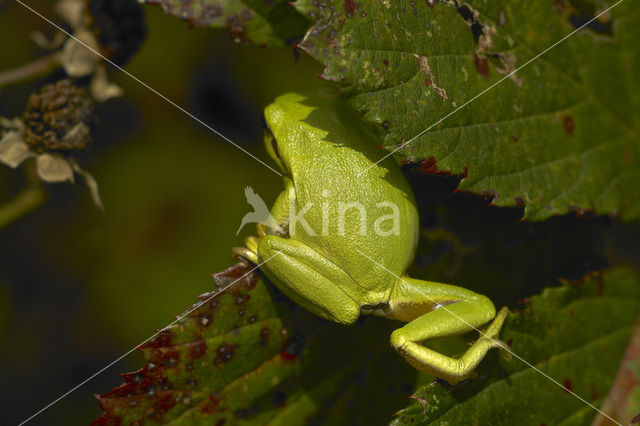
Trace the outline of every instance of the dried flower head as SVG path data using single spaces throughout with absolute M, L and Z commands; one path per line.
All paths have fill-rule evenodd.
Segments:
M 11 120 L 1 119 L 0 124 L 5 130 L 0 139 L 0 162 L 12 168 L 16 168 L 29 158 L 35 158 L 36 172 L 42 181 L 50 183 L 65 182 L 74 182 L 74 173 L 81 176 L 90 190 L 95 204 L 102 209 L 97 183 L 90 173 L 80 168 L 75 159 L 68 154 L 85 148 L 90 139 L 91 124 L 95 121 L 93 113 L 93 103 L 84 89 L 75 86 L 69 78 L 53 84 L 45 85 L 40 92 L 31 96 L 22 120 L 18 119 Z
M 96 52 L 108 59 L 118 66 L 124 66 L 139 49 L 146 37 L 145 17 L 143 8 L 134 0 L 59 0 L 56 7 L 58 12 L 72 27 L 73 36 L 64 42 L 60 56 L 60 62 L 70 77 L 83 77 L 92 75 L 90 90 L 93 97 L 100 102 L 122 95 L 122 90 L 117 86 L 109 82 L 104 61 Z
M 75 151 L 85 149 L 90 139 L 90 129 L 94 122 L 94 105 L 86 90 L 76 86 L 68 79 L 63 79 L 54 84 L 50 84 L 43 87 L 40 93 L 32 94 L 22 119 L 24 124 L 23 139 L 29 145 L 30 149 L 37 152 L 50 151 Z

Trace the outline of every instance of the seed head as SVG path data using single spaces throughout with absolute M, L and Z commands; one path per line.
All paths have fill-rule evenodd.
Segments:
M 85 89 L 75 86 L 70 79 L 65 79 L 52 84 L 45 85 L 39 93 L 32 94 L 23 117 L 24 129 L 23 139 L 34 152 L 53 151 L 74 151 L 83 150 L 90 141 L 89 129 L 95 123 L 93 102 Z

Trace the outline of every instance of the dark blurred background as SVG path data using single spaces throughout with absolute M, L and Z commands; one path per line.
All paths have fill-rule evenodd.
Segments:
M 221 271 L 232 263 L 231 247 L 242 244 L 242 237 L 254 232 L 248 225 L 238 237 L 234 236 L 240 220 L 248 210 L 243 189 L 250 184 L 270 205 L 283 185 L 278 176 L 117 70 L 110 78 L 125 89 L 126 96 L 98 106 L 99 122 L 91 148 L 79 158 L 82 166 L 93 173 L 99 183 L 106 212 L 96 209 L 83 185 L 54 185 L 48 204 L 0 232 L 0 409 L 3 424 L 17 424 L 170 322 L 200 294 L 213 288 L 209 273 Z M 510 304 L 555 282 L 556 278 L 578 278 L 586 272 L 610 264 L 639 264 L 638 227 L 618 224 L 610 218 L 565 216 L 534 224 L 520 222 L 521 210 L 492 208 L 484 198 L 467 194 L 453 194 L 458 178 L 426 175 L 409 166 L 404 169 L 415 189 L 425 232 L 413 273 L 433 279 L 454 280 L 458 284 L 480 289 L 501 304 Z M 303 54 L 297 61 L 293 48 L 268 49 L 232 44 L 225 30 L 189 29 L 185 23 L 164 15 L 159 7 L 146 7 L 149 39 L 126 69 L 272 166 L 261 144 L 261 110 L 279 94 L 289 91 L 308 91 L 320 83 L 321 66 Z M 143 362 L 136 352 L 38 416 L 31 424 L 86 424 L 101 413 L 93 396 L 122 383 L 118 373 L 138 369 Z M 14 1 L 0 2 L 0 69 L 9 69 L 33 60 L 41 51 L 30 41 L 29 34 L 36 30 L 52 36 L 56 30 Z M 0 116 L 12 117 L 21 115 L 29 95 L 41 87 L 47 79 L 0 89 Z M 7 200 L 24 185 L 24 172 L 1 166 L 0 171 L 0 201 Z M 53 1 L 33 0 L 28 4 L 51 17 Z

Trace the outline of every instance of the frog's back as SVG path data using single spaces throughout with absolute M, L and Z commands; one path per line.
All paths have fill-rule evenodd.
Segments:
M 311 229 L 307 229 L 300 219 L 295 226 L 290 223 L 290 237 L 300 240 L 341 267 L 356 283 L 368 290 L 389 288 L 396 278 L 364 256 L 368 256 L 397 275 L 402 275 L 413 257 L 418 235 L 418 217 L 412 192 L 399 166 L 390 157 L 376 165 L 385 153 L 376 147 L 378 139 L 359 117 L 342 105 L 324 96 L 310 98 L 296 94 L 288 94 L 279 98 L 267 111 L 267 121 L 287 117 L 287 123 L 277 127 L 276 139 L 287 142 L 279 144 L 281 159 L 292 178 L 296 194 L 296 213 L 306 212 L 302 216 Z

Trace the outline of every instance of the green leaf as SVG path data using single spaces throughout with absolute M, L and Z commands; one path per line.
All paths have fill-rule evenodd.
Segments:
M 327 423 L 349 425 L 355 418 L 364 424 L 378 423 L 401 405 L 412 389 L 416 372 L 399 358 L 391 349 L 387 339 L 394 324 L 383 320 L 364 319 L 356 326 L 346 327 L 324 321 L 299 308 L 271 286 L 264 283 L 248 264 L 242 263 L 214 276 L 220 288 L 230 287 L 211 299 L 212 293 L 204 294 L 194 310 L 140 348 L 147 363 L 141 370 L 123 375 L 126 383 L 98 397 L 103 413 L 93 424 L 130 424 L 140 421 L 150 424 L 244 424 L 301 425 L 310 419 Z M 386 398 L 369 408 L 371 391 Z
M 632 424 L 634 417 L 640 416 L 640 319 L 636 325 L 629 345 L 623 359 L 615 381 L 607 397 L 602 405 L 602 410 L 610 417 L 616 418 L 623 424 Z M 609 420 L 604 415 L 600 414 L 594 422 L 592 426 L 603 426 L 609 424 Z
M 248 42 L 262 46 L 271 47 L 278 47 L 292 44 L 300 39 L 309 26 L 309 22 L 302 16 L 285 0 L 188 0 L 139 0 L 143 3 L 161 5 L 167 14 L 186 20 L 192 26 L 208 26 L 218 28 L 229 28 L 234 42 Z
M 394 425 L 445 424 L 467 424 L 473 421 L 477 424 L 506 425 L 510 424 L 529 425 L 552 424 L 575 425 L 590 424 L 597 412 L 566 390 L 571 390 L 595 406 L 599 406 L 612 384 L 640 310 L 640 277 L 626 269 L 618 268 L 587 276 L 582 282 L 566 282 L 560 287 L 546 289 L 541 295 L 532 297 L 524 311 L 510 314 L 501 333 L 501 339 L 509 344 L 512 351 L 558 382 L 559 386 L 515 357 L 510 360 L 494 351 L 476 371 L 476 378 L 455 387 L 434 382 L 419 389 L 412 397 L 418 402 L 400 411 L 394 421 Z
M 243 278 L 251 269 L 245 264 L 239 264 L 214 277 L 219 287 L 223 288 L 240 279 L 233 287 L 214 297 L 214 292 L 202 295 L 200 303 L 188 309 L 195 309 L 169 328 L 162 331 L 150 342 L 139 347 L 148 364 L 137 372 L 123 375 L 126 383 L 99 397 L 100 406 L 107 413 L 95 422 L 108 424 L 116 419 L 126 423 L 145 418 L 163 424 L 173 420 L 190 418 L 196 413 L 204 419 L 209 416 L 233 414 L 243 402 L 243 392 L 238 392 L 238 388 L 246 387 L 247 392 L 266 392 L 270 386 L 255 382 L 255 378 L 269 377 L 275 385 L 293 374 L 298 365 L 280 353 L 287 337 L 287 333 L 273 306 L 263 285 L 258 286 L 257 274 L 250 274 Z M 243 375 L 258 369 L 269 370 L 270 374 Z
M 625 220 L 640 220 L 640 192 L 636 188 L 640 173 L 640 44 L 640 14 L 634 2 L 626 0 L 598 20 L 549 51 L 512 76 L 506 76 L 592 18 L 608 2 L 556 0 L 547 2 L 462 0 L 432 1 L 378 1 L 372 2 L 299 0 L 295 7 L 315 22 L 300 46 L 326 66 L 323 77 L 344 86 L 343 96 L 385 137 L 385 147 L 390 150 L 402 146 L 398 153 L 409 162 L 420 162 L 423 170 L 430 173 L 452 173 L 464 176 L 459 188 L 491 196 L 497 206 L 525 206 L 524 218 L 538 220 L 573 211 L 595 210 L 598 214 L 617 214 Z M 454 113 L 452 112 L 486 90 L 485 94 Z

